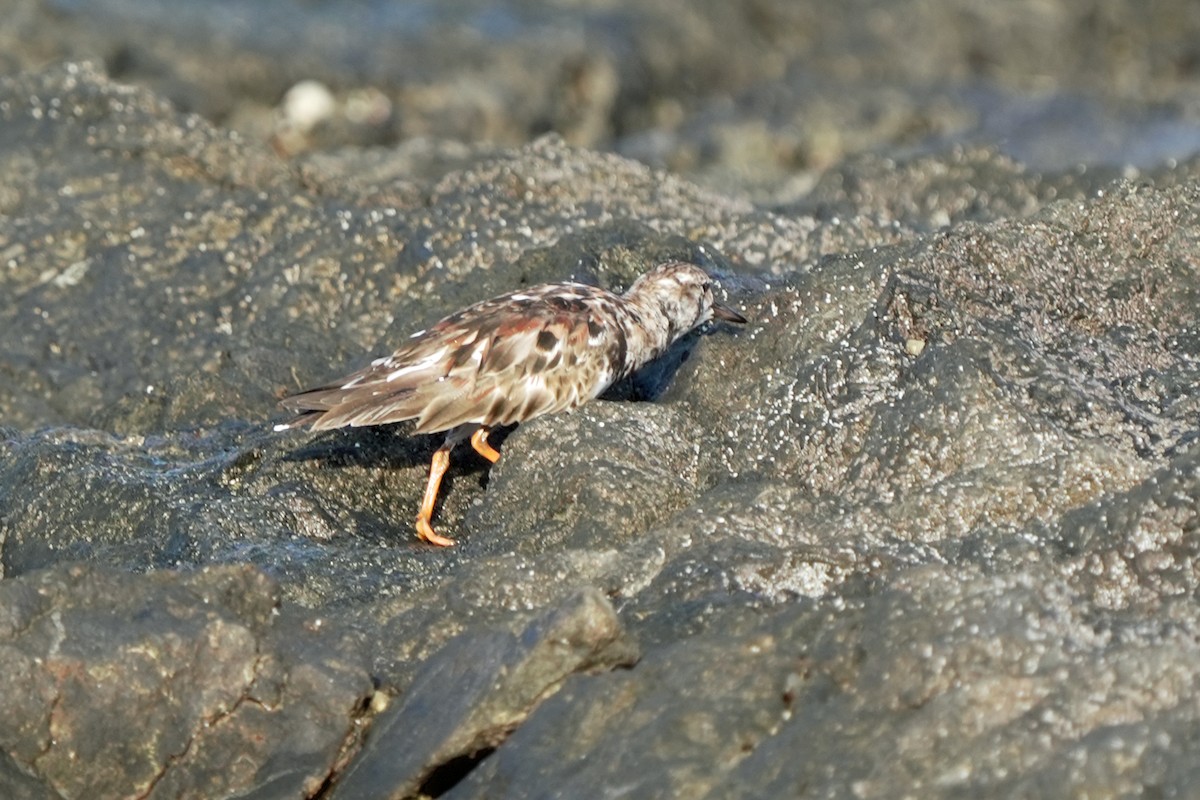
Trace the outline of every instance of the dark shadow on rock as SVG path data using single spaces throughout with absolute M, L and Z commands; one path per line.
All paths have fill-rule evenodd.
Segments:
M 310 441 L 288 451 L 281 460 L 291 462 L 319 461 L 321 467 L 335 469 L 351 467 L 400 469 L 428 466 L 433 454 L 444 440 L 445 433 L 412 434 L 410 422 L 400 424 L 343 429 L 319 433 Z M 452 464 L 455 472 L 472 474 L 486 470 L 490 463 L 479 457 L 472 457 L 473 451 L 468 443 L 459 443 L 452 452 Z M 517 426 L 513 425 L 493 429 L 488 438 L 489 443 L 498 449 Z
M 452 759 L 433 770 L 417 790 L 420 795 L 435 798 L 441 797 L 461 782 L 487 758 L 495 752 L 495 748 L 485 748 L 477 752 Z
M 690 358 L 702 339 L 707 337 L 737 335 L 738 326 L 721 322 L 708 324 L 698 331 L 675 342 L 658 358 L 639 369 L 601 394 L 599 399 L 607 400 L 655 402 L 671 387 L 677 373 Z
M 434 786 L 460 780 L 466 768 L 477 763 L 482 754 L 499 746 L 512 730 L 572 674 L 605 671 L 637 661 L 636 645 L 627 637 L 609 602 L 597 590 L 588 588 L 538 615 L 519 636 L 500 631 L 466 634 L 453 639 L 422 665 L 419 675 L 399 703 L 383 712 L 373 723 L 361 751 L 336 782 L 331 798 L 362 800 L 410 796 L 424 785 Z
M 282 460 L 290 462 L 318 462 L 322 468 L 371 467 L 412 468 L 428 463 L 441 438 L 440 434 L 429 436 L 412 434 L 409 422 L 389 425 L 323 431 L 313 434 L 303 429 L 293 432 L 280 432 L 281 436 L 301 437 L 293 448 L 289 448 Z

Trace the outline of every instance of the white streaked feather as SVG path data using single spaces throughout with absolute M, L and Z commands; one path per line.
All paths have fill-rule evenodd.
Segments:
M 419 360 L 407 364 L 389 373 L 384 380 L 387 382 L 391 382 L 411 373 L 424 370 L 434 365 L 442 359 L 447 353 L 448 348 L 442 348 L 430 354 Z

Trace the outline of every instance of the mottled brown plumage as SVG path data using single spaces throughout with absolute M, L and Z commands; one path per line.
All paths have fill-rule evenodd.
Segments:
M 489 429 L 576 407 L 663 353 L 674 341 L 712 318 L 744 323 L 742 316 L 714 301 L 711 278 L 696 265 L 668 261 L 640 277 L 624 295 L 577 283 L 551 284 L 515 291 L 464 309 L 415 334 L 395 352 L 338 381 L 287 397 L 280 404 L 300 415 L 275 430 L 309 425 L 315 430 L 416 420 L 415 433 L 450 432 L 436 454 L 417 525 L 419 537 L 442 546 L 453 542 L 432 532 L 430 518 L 451 447 L 469 437 L 477 452 L 494 462 L 500 455 L 486 443 Z

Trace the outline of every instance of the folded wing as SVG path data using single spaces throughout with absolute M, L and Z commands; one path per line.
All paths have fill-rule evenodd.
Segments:
M 556 296 L 552 302 L 517 293 L 477 305 L 450 317 L 423 332 L 392 354 L 341 380 L 287 397 L 280 404 L 300 415 L 285 427 L 309 424 L 316 430 L 381 424 L 416 419 L 418 432 L 441 432 L 464 424 L 501 425 L 572 407 L 602 392 L 617 372 L 613 348 L 601 346 L 604 338 L 592 319 L 594 309 L 582 297 Z

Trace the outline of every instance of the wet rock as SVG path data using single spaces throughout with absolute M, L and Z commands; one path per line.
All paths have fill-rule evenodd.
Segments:
M 0 654 L 8 684 L 0 726 L 6 754 L 5 778 L 17 796 L 137 796 L 231 795 L 253 788 L 278 796 L 302 796 L 318 789 L 356 733 L 354 719 L 372 686 L 350 640 L 277 618 L 278 589 L 254 569 L 229 567 L 182 575 L 166 572 L 140 576 L 75 564 L 0 582 L 2 623 Z
M 1018 794 L 1062 795 L 1077 786 L 1135 788 L 1148 782 L 1166 793 L 1185 793 L 1193 772 L 1178 760 L 1195 724 L 1196 611 L 1188 602 L 1170 602 L 1172 626 L 1147 627 L 1124 615 L 1111 615 L 1040 564 L 998 575 L 959 565 L 893 570 L 886 588 L 863 585 L 813 603 L 784 604 L 762 612 L 727 614 L 711 626 L 721 633 L 699 633 L 666 647 L 651 648 L 635 670 L 566 684 L 447 797 L 537 797 L 550 787 L 563 796 L 585 794 L 600 785 L 636 796 L 753 797 L 788 795 L 802 785 L 807 793 L 838 796 L 851 781 L 862 796 L 891 798 L 910 791 L 935 796 Z
M 455 759 L 471 759 L 495 748 L 541 703 L 554 694 L 573 675 L 631 665 L 637 660 L 637 648 L 626 638 L 610 604 L 594 589 L 571 596 L 561 607 L 545 610 L 518 635 L 500 632 L 456 637 L 423 664 L 422 671 L 399 703 L 377 716 L 362 750 L 337 782 L 332 798 L 399 798 L 412 796 L 426 784 L 446 781 L 449 775 L 435 776 L 436 770 L 464 769 Z
M 439 146 L 284 163 L 265 144 L 243 140 L 87 66 L 72 63 L 0 80 L 0 341 L 0 565 L 0 616 L 31 620 L 5 653 L 30 689 L 9 699 L 0 780 L 14 795 L 71 794 L 92 779 L 154 792 L 304 796 L 360 780 L 383 792 L 444 791 L 446 796 L 592 796 L 598 788 L 647 796 L 774 796 L 805 785 L 815 793 L 880 795 L 1069 794 L 1107 785 L 1184 792 L 1195 725 L 1196 446 L 1200 375 L 1196 160 L 1162 166 L 1113 183 L 1109 172 L 1031 171 L 988 148 L 885 155 L 839 166 L 812 193 L 766 209 L 744 199 L 756 186 L 707 189 L 617 156 L 573 148 L 553 135 L 516 148 Z M 393 428 L 282 436 L 269 431 L 277 394 L 357 367 L 446 312 L 513 287 L 572 277 L 618 288 L 665 256 L 701 262 L 751 324 L 702 332 L 606 400 L 509 430 L 498 466 L 456 451 L 435 522 L 460 545 L 443 551 L 416 542 L 411 527 L 436 439 Z M 62 708 L 93 714 L 116 705 L 121 737 L 79 724 L 67 733 L 129 758 L 82 764 L 46 732 Z M 171 693 L 147 666 L 120 687 L 98 680 L 142 652 L 162 653 L 183 674 L 202 655 L 214 678 Z M 633 669 L 580 677 L 575 670 L 611 667 L 631 639 L 644 655 Z M 597 619 L 555 660 L 556 625 Z M 392 765 L 384 754 L 417 727 L 429 735 Z M 87 643 L 68 674 L 47 671 L 69 643 Z M 74 635 L 55 646 L 55 609 Z M 139 686 L 145 707 L 118 702 Z M 74 705 L 49 704 L 66 685 Z

